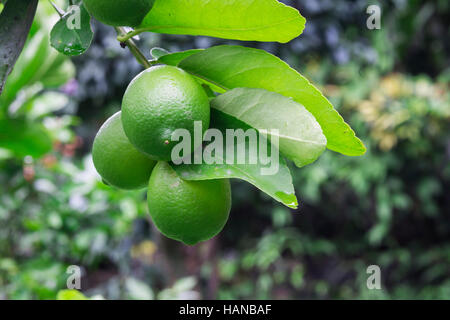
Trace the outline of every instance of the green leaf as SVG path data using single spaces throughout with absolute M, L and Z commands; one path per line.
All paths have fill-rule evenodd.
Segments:
M 198 77 L 215 85 L 224 91 L 241 87 L 260 88 L 279 93 L 294 100 L 304 106 L 316 119 L 322 128 L 323 132 L 327 139 L 327 147 L 332 150 L 350 156 L 358 156 L 365 153 L 365 148 L 361 141 L 356 137 L 354 132 L 317 88 L 316 88 L 305 78 L 280 59 L 262 50 L 237 46 L 224 45 L 210 48 L 189 56 L 180 62 L 178 66 Z
M 299 168 L 315 161 L 326 148 L 327 142 L 320 126 L 312 115 L 300 104 L 280 94 L 261 89 L 241 88 L 237 88 L 220 95 L 211 101 L 211 106 L 240 120 L 258 130 L 264 134 L 268 130 L 278 129 L 277 135 L 279 139 L 279 149 L 286 157 L 294 161 Z M 272 137 L 274 133 L 267 135 Z
M 157 63 L 160 63 L 168 65 L 177 66 L 181 61 L 190 56 L 203 51 L 203 49 L 193 49 L 185 51 L 172 53 L 171 53 L 161 56 L 158 58 Z M 197 81 L 198 80 L 202 83 L 204 87 L 208 85 L 208 88 L 212 89 L 216 92 L 222 93 L 225 92 L 222 88 L 220 88 L 197 77 Z M 211 95 L 214 96 L 216 95 Z
M 274 174 L 268 175 L 261 174 L 263 168 L 269 169 L 270 164 L 264 164 L 258 153 L 256 164 L 226 164 L 225 142 L 224 145 L 223 157 L 216 153 L 214 155 L 223 163 L 215 164 L 208 164 L 203 160 L 202 164 L 190 164 L 172 165 L 179 176 L 186 180 L 204 180 L 234 178 L 244 180 L 252 184 L 273 198 L 291 208 L 297 209 L 298 203 L 292 182 L 292 177 L 284 159 L 281 157 L 278 158 L 278 169 Z M 220 111 L 215 109 L 211 109 L 211 128 L 219 129 L 225 138 L 227 129 L 241 129 L 245 131 L 252 128 L 239 120 Z M 236 144 L 235 149 L 235 155 L 239 151 L 241 146 L 244 147 L 245 153 L 246 159 L 249 159 L 249 143 L 245 142 L 244 146 L 240 144 Z M 279 151 L 274 148 L 268 142 L 268 155 L 277 154 Z M 267 142 L 262 135 L 262 144 Z M 258 142 L 261 136 L 257 134 Z
M 164 48 L 155 47 L 150 50 L 150 53 L 153 58 L 157 60 L 158 59 L 163 56 L 170 54 L 167 50 L 163 49 Z
M 71 290 L 65 289 L 67 290 L 60 290 L 57 294 L 57 300 L 90 300 L 80 292 L 76 290 Z
M 17 119 L 0 119 L 0 147 L 11 151 L 16 155 L 21 157 L 30 156 L 38 158 L 52 150 L 52 140 L 43 125 L 36 123 L 28 122 Z
M 91 17 L 83 5 L 69 7 L 73 10 L 67 12 L 54 26 L 50 34 L 50 45 L 60 52 L 68 56 L 74 56 L 82 54 L 89 48 L 93 38 L 93 33 L 90 22 Z M 77 15 L 79 15 L 79 20 L 77 21 Z
M 303 31 L 306 21 L 296 9 L 285 5 L 275 0 L 196 0 L 156 0 L 152 10 L 147 14 L 139 28 L 145 31 L 173 34 L 199 35 L 238 40 L 259 41 L 275 41 L 285 43 L 299 36 Z
M 200 52 L 204 50 L 202 49 L 193 49 L 185 51 L 172 53 L 171 53 L 164 55 L 158 57 L 158 62 L 169 65 L 171 65 L 175 66 L 183 60 L 188 57 L 192 55 Z

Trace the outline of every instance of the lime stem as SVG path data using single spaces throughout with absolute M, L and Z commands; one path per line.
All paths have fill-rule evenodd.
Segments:
M 135 56 L 136 60 L 146 68 L 150 68 L 152 65 L 145 56 L 139 49 L 133 40 L 131 38 L 133 37 L 127 37 L 128 34 L 125 34 L 125 30 L 121 27 L 115 27 L 116 31 L 118 35 L 117 39 L 122 43 L 126 45 L 134 56 Z M 131 31 L 129 34 L 132 33 Z
M 145 31 L 145 29 L 136 29 L 132 31 L 127 33 L 123 32 L 122 33 L 118 35 L 117 40 L 120 42 L 125 42 L 130 39 L 139 34 Z

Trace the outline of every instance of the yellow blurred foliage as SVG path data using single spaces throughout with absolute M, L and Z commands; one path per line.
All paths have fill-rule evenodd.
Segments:
M 157 251 L 157 247 L 155 243 L 151 241 L 147 240 L 146 240 L 132 247 L 131 252 L 131 257 L 134 259 L 139 260 L 144 263 L 148 264 L 152 264 L 154 260 L 154 256 Z

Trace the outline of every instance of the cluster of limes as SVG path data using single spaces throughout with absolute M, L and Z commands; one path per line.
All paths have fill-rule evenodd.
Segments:
M 193 137 L 194 121 L 201 121 L 203 130 L 209 128 L 210 114 L 209 100 L 204 90 L 193 77 L 177 67 L 167 66 L 157 66 L 146 70 L 137 76 L 129 85 L 123 98 L 122 111 L 117 113 L 107 120 L 98 132 L 93 145 L 93 157 L 94 165 L 106 184 L 122 189 L 130 190 L 148 187 L 148 203 L 149 211 L 154 223 L 164 235 L 191 245 L 209 239 L 219 233 L 227 221 L 231 205 L 231 193 L 229 180 L 185 181 L 178 176 L 169 163 L 174 144 L 171 140 L 173 132 L 178 129 L 188 130 Z M 114 26 L 138 26 L 153 6 L 155 0 L 83 0 L 84 5 L 91 15 L 103 23 Z
M 153 221 L 159 230 L 168 237 L 192 245 L 211 238 L 221 231 L 227 221 L 231 205 L 231 193 L 229 180 L 186 181 L 180 178 L 168 162 L 171 158 L 171 152 L 174 144 L 171 140 L 172 133 L 178 129 L 188 130 L 193 137 L 194 121 L 201 121 L 204 131 L 209 127 L 210 117 L 210 109 L 209 100 L 203 88 L 193 77 L 181 69 L 171 66 L 155 66 L 140 73 L 129 85 L 123 97 L 122 110 L 108 119 L 98 132 L 93 145 L 93 157 L 94 165 L 106 184 L 123 189 L 138 189 L 148 186 L 148 208 Z

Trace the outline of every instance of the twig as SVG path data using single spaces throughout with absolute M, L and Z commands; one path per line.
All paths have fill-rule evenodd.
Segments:
M 142 64 L 145 68 L 149 68 L 153 65 L 152 64 L 139 49 L 131 38 L 131 37 L 128 38 L 124 37 L 125 32 L 123 28 L 121 27 L 115 27 L 116 31 L 118 35 L 117 39 L 124 45 L 122 46 L 127 46 L 132 53 L 140 64 Z M 124 41 L 123 41 L 119 39 L 124 39 Z
M 65 14 L 65 12 L 56 5 L 53 1 L 49 0 L 49 1 L 53 7 L 60 17 L 61 19 Z
M 125 32 L 121 33 L 123 34 L 118 35 L 117 40 L 120 42 L 125 42 L 130 39 L 139 34 L 145 31 L 145 29 L 136 29 L 132 31 L 127 33 Z

